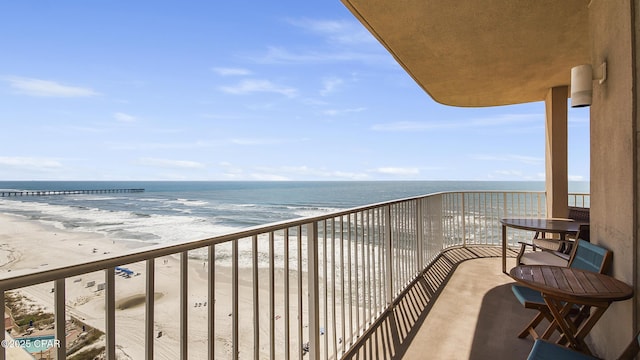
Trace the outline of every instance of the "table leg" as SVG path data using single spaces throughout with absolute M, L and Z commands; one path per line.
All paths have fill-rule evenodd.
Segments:
M 543 297 L 554 319 L 541 338 L 547 339 L 553 332 L 555 326 L 559 327 L 563 336 L 568 342 L 570 347 L 589 355 L 592 355 L 589 348 L 584 339 L 588 334 L 600 318 L 609 307 L 610 303 L 606 302 L 590 303 L 589 305 L 595 309 L 581 326 L 573 324 L 571 320 L 566 318 L 573 304 L 566 302 L 554 299 L 543 293 Z
M 592 305 L 595 309 L 584 323 L 578 330 L 576 334 L 576 339 L 584 343 L 583 339 L 587 336 L 590 331 L 599 319 L 607 309 L 610 304 L 608 303 L 601 303 L 598 305 Z
M 502 272 L 506 274 L 507 273 L 506 269 L 506 265 L 507 239 L 507 230 L 505 225 L 502 225 Z
M 552 298 L 543 293 L 544 300 L 553 316 L 554 320 L 545 333 L 543 334 L 543 338 L 550 336 L 549 330 L 553 327 L 554 323 L 558 326 L 560 330 L 569 343 L 570 347 L 588 354 L 591 355 L 590 351 L 585 343 L 577 339 L 575 335 L 576 335 L 575 327 L 567 321 L 565 313 L 571 305 L 570 303 L 563 303 L 563 302 Z
M 557 321 L 552 313 L 551 315 L 553 319 L 545 331 L 541 336 L 542 339 L 547 340 L 551 337 L 556 330 L 559 330 L 561 334 L 561 339 L 563 339 L 562 329 L 558 329 L 559 327 L 558 321 Z M 560 308 L 559 315 L 564 319 L 566 319 L 572 308 L 572 304 L 565 302 L 563 306 L 561 302 L 557 304 Z M 570 328 L 574 331 L 571 333 L 576 333 L 575 326 Z

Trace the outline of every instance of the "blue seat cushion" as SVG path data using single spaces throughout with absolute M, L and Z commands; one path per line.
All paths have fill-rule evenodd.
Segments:
M 525 286 L 516 285 L 512 285 L 512 291 L 518 300 L 523 306 L 527 303 L 535 303 L 545 305 L 545 302 L 540 292 L 529 288 Z
M 527 359 L 528 360 L 597 360 L 597 358 L 578 352 L 569 348 L 552 343 L 541 339 L 537 339 Z

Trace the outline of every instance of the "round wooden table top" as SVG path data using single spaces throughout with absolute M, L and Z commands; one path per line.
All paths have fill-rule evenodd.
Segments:
M 577 233 L 579 229 L 580 225 L 587 224 L 586 222 L 576 221 L 569 219 L 556 219 L 534 218 L 504 218 L 500 220 L 502 225 L 514 228 L 525 230 L 555 233 Z
M 608 275 L 573 268 L 544 265 L 519 265 L 510 270 L 510 276 L 518 282 L 531 288 L 558 298 L 572 302 L 610 302 L 630 299 L 633 295 L 633 289 L 627 284 Z

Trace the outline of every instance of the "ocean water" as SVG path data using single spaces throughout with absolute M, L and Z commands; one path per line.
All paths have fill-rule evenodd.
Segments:
M 94 232 L 106 235 L 109 239 L 135 241 L 151 244 L 203 239 L 251 226 L 309 216 L 320 215 L 339 210 L 391 200 L 445 191 L 484 190 L 544 190 L 544 182 L 484 182 L 462 181 L 392 181 L 358 182 L 193 182 L 66 182 L 44 181 L 12 182 L 0 182 L 0 190 L 59 190 L 145 188 L 143 193 L 129 193 L 0 197 L 0 213 L 9 213 L 67 230 Z M 571 182 L 569 192 L 589 193 L 589 182 Z

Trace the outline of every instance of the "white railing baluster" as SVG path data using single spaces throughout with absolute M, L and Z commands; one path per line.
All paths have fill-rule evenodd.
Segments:
M 391 222 L 391 208 L 389 205 L 385 207 L 385 217 L 384 221 L 385 231 L 385 245 L 387 250 L 386 267 L 386 280 L 385 289 L 387 306 L 392 304 L 394 295 L 393 292 L 394 288 L 393 277 L 393 259 L 394 257 L 393 250 Z

